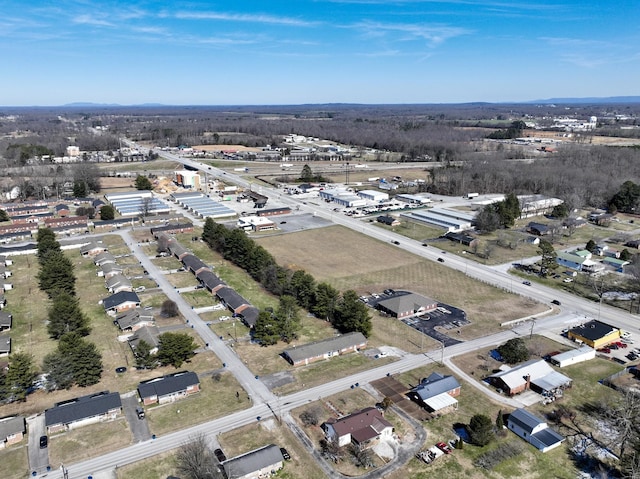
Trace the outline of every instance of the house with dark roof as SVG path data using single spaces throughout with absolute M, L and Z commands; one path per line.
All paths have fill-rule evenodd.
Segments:
M 0 419 L 0 450 L 8 446 L 18 443 L 22 441 L 26 432 L 26 422 L 24 416 L 11 416 Z
M 105 282 L 105 287 L 112 293 L 116 293 L 124 291 L 132 291 L 133 287 L 131 281 L 122 274 L 117 273 L 109 277 Z
M 477 238 L 463 233 L 448 232 L 443 236 L 451 241 L 464 245 L 468 247 L 474 246 L 473 245 L 478 242 Z
M 189 232 L 193 231 L 193 224 L 190 222 L 184 222 L 180 223 L 173 223 L 161 226 L 149 228 L 153 238 L 157 238 L 160 233 L 176 234 L 180 233 Z
M 141 302 L 138 296 L 135 292 L 125 291 L 121 291 L 110 296 L 102 300 L 103 307 L 107 313 L 116 315 L 116 313 L 124 311 L 128 309 L 136 308 L 140 306 Z
M 538 236 L 542 236 L 550 234 L 550 230 L 549 226 L 541 223 L 534 222 L 530 222 L 526 227 L 526 231 L 534 235 Z
M 216 291 L 216 296 L 229 310 L 235 314 L 238 314 L 251 305 L 249 302 L 233 289 L 227 286 L 221 288 Z
M 277 207 L 279 208 L 274 208 L 264 209 L 257 212 L 257 216 L 270 216 L 283 215 L 290 214 L 291 212 L 291 208 L 287 207 Z
M 192 254 L 188 250 L 172 237 L 169 242 L 167 247 L 170 253 L 178 259 L 181 260 L 188 254 Z
M 304 365 L 336 356 L 351 353 L 363 349 L 367 346 L 367 341 L 363 334 L 359 332 L 352 332 L 338 336 L 305 344 L 300 346 L 294 346 L 283 351 L 282 356 L 294 366 Z
M 403 319 L 422 315 L 437 308 L 437 302 L 430 298 L 414 293 L 410 293 L 404 295 L 396 296 L 380 301 L 376 304 L 376 308 L 398 319 Z
M 11 352 L 11 337 L 7 335 L 0 335 L 0 357 L 4 356 L 8 356 Z
M 65 217 L 69 215 L 70 214 L 70 210 L 68 205 L 64 204 L 59 204 L 54 207 L 55 214 L 60 217 Z
M 283 467 L 283 457 L 279 447 L 273 444 L 270 444 L 224 461 L 221 465 L 227 479 L 244 479 L 265 478 L 279 470 Z
M 138 393 L 144 405 L 157 403 L 161 404 L 175 401 L 187 397 L 200 391 L 200 382 L 196 373 L 188 371 L 182 371 L 145 381 L 140 383 L 138 387 Z
M 458 402 L 455 398 L 459 396 L 461 388 L 460 384 L 455 377 L 434 372 L 429 377 L 422 379 L 419 385 L 411 389 L 408 395 L 411 399 L 432 413 L 442 414 L 451 410 L 457 410 Z
M 250 306 L 250 307 L 243 309 L 239 316 L 241 320 L 248 328 L 252 329 L 255 325 L 257 321 L 260 311 L 255 306 Z
M 543 453 L 560 446 L 565 439 L 564 437 L 549 427 L 545 421 L 530 413 L 524 409 L 520 408 L 509 414 L 507 421 L 507 428 L 526 441 L 531 444 Z
M 6 298 L 4 294 L 0 293 L 0 310 L 5 309 L 3 308 L 7 305 L 7 301 Z
M 207 290 L 213 294 L 221 288 L 226 286 L 223 280 L 219 278 L 216 274 L 209 270 L 205 269 L 200 271 L 201 272 L 196 273 L 196 278 Z
M 594 349 L 598 349 L 619 339 L 621 334 L 619 329 L 598 320 L 592 320 L 570 329 L 567 334 L 568 338 L 579 343 L 583 343 Z
M 10 266 L 13 265 L 13 261 L 9 256 L 1 255 L 0 256 L 0 264 L 2 264 L 6 266 Z
M 96 242 L 91 242 L 87 244 L 80 247 L 80 252 L 83 257 L 95 256 L 99 254 L 107 251 L 107 247 L 104 244 Z
M 200 259 L 196 256 L 192 254 L 187 254 L 182 257 L 181 261 L 186 269 L 194 274 L 196 274 L 210 268 Z
M 6 331 L 11 329 L 12 325 L 12 314 L 9 313 L 4 311 L 0 311 L 0 331 Z
M 45 425 L 48 433 L 52 433 L 72 429 L 86 425 L 115 419 L 122 412 L 122 405 L 119 393 L 115 392 L 104 391 L 99 393 L 85 396 L 57 403 L 53 408 L 45 410 Z
M 395 217 L 388 215 L 381 215 L 376 218 L 376 222 L 382 223 L 389 226 L 397 226 L 401 224 L 401 222 Z
M 328 441 L 335 442 L 341 447 L 352 444 L 361 449 L 369 448 L 377 443 L 380 438 L 392 438 L 394 429 L 393 426 L 384 418 L 383 413 L 374 407 L 369 407 L 338 419 L 331 418 L 322 424 L 322 428 Z
M 130 331 L 134 332 L 145 326 L 153 326 L 155 323 L 154 316 L 141 308 L 134 308 L 121 313 L 117 314 L 114 323 L 118 326 L 121 331 Z

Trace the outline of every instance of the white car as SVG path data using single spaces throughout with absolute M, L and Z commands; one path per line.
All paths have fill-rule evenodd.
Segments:
M 625 339 L 627 339 L 631 338 L 631 333 L 627 331 L 622 331 L 621 329 L 621 337 Z
M 565 283 L 569 283 L 573 282 L 573 279 L 571 278 L 564 278 L 563 281 Z

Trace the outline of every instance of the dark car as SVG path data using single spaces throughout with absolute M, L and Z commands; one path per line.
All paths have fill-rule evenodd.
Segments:
M 439 257 L 437 260 L 439 262 L 443 263 L 445 260 L 444 259 Z
M 218 462 L 222 462 L 226 460 L 227 458 L 222 449 L 218 448 L 217 447 L 214 451 L 214 455 L 215 455 L 218 461 Z
M 529 281 L 523 281 L 523 283 L 524 285 L 531 286 L 531 282 Z
M 116 373 L 123 373 L 127 371 L 127 368 L 125 367 L 117 367 L 115 370 Z
M 281 447 L 280 450 L 280 451 L 282 455 L 285 460 L 290 460 L 291 458 L 290 454 L 288 452 L 285 448 Z
M 555 299 L 551 301 L 552 304 L 560 306 L 558 305 L 561 305 L 561 302 L 559 300 Z
M 136 412 L 138 419 L 144 419 L 145 417 L 145 412 L 143 408 L 141 407 L 137 407 L 136 410 Z
M 39 445 L 41 449 L 47 448 L 48 444 L 48 437 L 45 435 L 44 435 L 40 437 L 39 441 Z
M 393 243 L 391 244 L 398 245 L 400 244 L 399 241 L 394 240 L 390 241 Z

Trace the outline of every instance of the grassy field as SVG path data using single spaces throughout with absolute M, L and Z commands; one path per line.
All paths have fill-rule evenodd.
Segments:
M 0 450 L 0 463 L 1 465 L 3 478 L 8 479 L 21 479 L 27 477 L 30 471 L 29 471 L 27 447 L 27 441 L 26 436 L 22 443 Z
M 400 234 L 408 238 L 420 241 L 427 240 L 433 240 L 438 238 L 446 232 L 441 228 L 432 227 L 421 223 L 400 218 L 401 225 L 395 226 L 390 226 L 377 222 L 373 223 L 378 227 Z
M 258 241 L 275 256 L 279 263 L 294 268 L 303 268 L 319 281 L 326 281 L 341 290 L 354 289 L 360 294 L 379 292 L 387 288 L 412 291 L 465 310 L 472 324 L 461 329 L 467 338 L 485 335 L 498 330 L 502 322 L 546 311 L 546 306 L 498 289 L 467 277 L 462 273 L 422 259 L 374 239 L 368 238 L 341 227 L 330 227 L 319 230 L 310 230 L 272 238 L 265 238 Z M 326 245 L 340 244 L 340 248 L 328 249 Z M 321 256 L 317 251 L 325 251 Z
M 126 466 L 118 467 L 116 474 L 116 479 L 129 479 L 133 478 L 140 479 L 165 479 L 170 475 L 177 476 L 175 453 L 172 451 L 156 455 L 150 458 Z

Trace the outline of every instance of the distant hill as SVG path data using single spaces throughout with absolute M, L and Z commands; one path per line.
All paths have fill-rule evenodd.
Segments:
M 560 104 L 601 104 L 624 103 L 640 103 L 640 96 L 617 96 L 613 97 L 596 97 L 574 98 L 553 98 L 540 100 L 536 100 L 526 103 L 547 104 L 557 103 Z
M 78 107 L 83 107 L 87 108 L 90 107 L 121 107 L 125 106 L 120 104 L 114 103 L 105 103 L 83 102 L 74 102 L 72 103 L 64 104 L 63 107 L 69 107 L 73 108 Z M 126 106 L 137 107 L 163 107 L 167 105 L 156 103 L 143 103 L 145 104 L 127 105 Z

